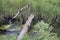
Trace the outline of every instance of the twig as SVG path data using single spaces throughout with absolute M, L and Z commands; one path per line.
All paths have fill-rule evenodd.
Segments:
M 19 9 L 17 13 L 13 18 L 16 18 L 19 14 L 21 12 L 25 9 L 29 7 L 29 5 L 24 6 L 23 8 Z

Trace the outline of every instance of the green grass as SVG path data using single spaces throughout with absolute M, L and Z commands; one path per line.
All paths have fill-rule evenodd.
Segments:
M 13 34 L 14 35 L 2 35 L 0 36 L 0 40 L 16 40 L 17 38 L 17 36 Z M 21 39 L 24 40 L 29 40 L 29 36 L 27 34 Z
M 16 36 L 14 35 L 6 36 L 8 35 L 1 35 L 0 38 L 0 40 L 16 40 Z

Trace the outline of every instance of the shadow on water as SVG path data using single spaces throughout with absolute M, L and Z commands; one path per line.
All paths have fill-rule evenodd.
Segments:
M 0 34 L 5 35 L 9 35 L 14 34 L 18 35 L 21 29 L 21 28 L 20 24 L 12 24 L 8 29 L 4 30 L 0 29 Z
M 5 35 L 17 34 L 18 35 L 20 31 L 16 30 L 12 31 L 6 30 L 0 30 L 0 34 Z

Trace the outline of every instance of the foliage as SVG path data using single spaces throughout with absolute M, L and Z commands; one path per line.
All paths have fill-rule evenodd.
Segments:
M 42 15 L 44 21 L 49 22 L 50 23 L 53 18 L 57 15 L 60 14 L 60 10 L 59 12 L 60 7 L 58 5 L 60 2 L 59 0 L 37 0 L 39 1 L 35 0 L 31 0 L 30 2 L 32 3 L 32 6 L 36 15 Z
M 60 10 L 58 9 L 60 9 L 59 5 L 60 1 L 58 0 L 59 1 L 55 0 L 37 0 L 39 1 L 35 0 L 1 0 L 0 4 L 1 2 L 1 13 L 3 11 L 5 13 L 12 14 L 10 15 L 15 15 L 16 14 L 16 10 L 24 6 L 24 5 L 31 4 L 31 11 L 35 13 L 34 14 L 37 16 L 39 16 L 37 15 L 42 16 L 43 20 L 46 22 L 52 23 L 51 22 L 53 18 L 55 18 L 56 15 L 60 14 Z M 23 15 L 24 15 L 24 14 L 23 13 Z
M 3 13 L 3 6 L 1 0 L 0 1 L 0 14 Z
M 31 8 L 32 6 L 31 11 L 34 11 L 35 15 L 40 15 L 38 16 L 42 15 L 44 21 L 51 23 L 51 20 L 57 15 L 55 14 L 59 14 L 60 13 L 59 8 L 60 10 L 59 3 L 60 1 L 58 0 L 59 1 L 55 0 L 56 1 L 52 0 L 37 0 L 39 1 L 35 0 L 16 0 L 18 1 L 14 0 L 2 0 L 2 4 L 3 8 L 2 10 L 5 10 L 3 11 L 12 15 L 16 14 L 16 11 L 17 9 L 22 7 L 27 4 L 31 4 Z M 48 16 L 47 17 L 47 15 L 48 15 Z
M 55 33 L 51 33 L 52 28 L 53 27 L 48 25 L 50 24 L 45 23 L 42 21 L 40 22 L 38 22 L 35 26 L 34 24 L 34 28 L 31 34 L 30 35 L 30 36 L 27 34 L 24 36 L 22 40 L 59 40 L 56 34 Z M 11 40 L 16 40 L 16 36 L 14 35 L 9 35 L 11 36 L 7 36 L 3 37 L 5 36 L 0 36 L 1 39 L 5 40 L 3 39 L 7 40 L 11 38 Z M 3 38 L 1 38 L 1 37 L 2 37 Z M 5 39 L 5 38 L 6 38 L 7 39 Z
M 11 25 L 2 25 L 4 26 L 0 27 L 0 29 L 4 30 L 8 29 Z
M 34 27 L 33 31 L 30 36 L 31 38 L 31 40 L 59 40 L 56 34 L 55 33 L 51 33 L 52 29 L 52 26 L 49 26 L 49 24 L 45 23 L 42 21 L 40 22 L 38 22 Z
M 3 36 L 0 36 L 0 40 L 16 40 L 16 35 L 7 35 L 9 36 L 5 35 L 1 35 Z
M 57 35 L 55 33 L 52 33 L 50 32 L 52 30 L 52 27 L 49 26 L 49 24 L 51 24 L 51 23 L 54 24 L 56 26 L 57 25 L 57 29 L 55 29 L 55 31 L 57 30 L 57 34 L 60 29 L 60 28 L 58 28 L 58 27 L 60 27 L 60 24 L 59 23 L 56 23 L 56 24 L 52 23 L 52 20 L 55 22 L 54 20 L 57 20 L 53 18 L 56 18 L 56 15 L 60 15 L 60 0 L 0 0 L 0 14 L 3 14 L 3 15 L 6 14 L 6 15 L 8 14 L 12 16 L 14 16 L 17 13 L 16 10 L 17 10 L 28 4 L 30 4 L 31 7 L 31 10 L 29 11 L 34 12 L 35 15 L 35 19 L 37 19 L 36 21 L 34 21 L 36 23 L 36 21 L 40 21 L 38 19 L 41 19 L 42 16 L 42 19 L 44 22 L 39 22 L 34 26 L 33 32 L 35 32 L 36 31 L 38 34 L 37 34 L 38 37 L 36 37 L 36 34 L 35 37 L 32 39 L 35 40 L 35 37 L 36 37 L 36 40 L 39 40 L 40 39 L 40 40 L 59 40 L 57 39 Z M 26 21 L 25 19 L 27 19 L 25 17 L 26 14 L 25 14 L 26 10 L 25 11 L 23 11 L 24 14 L 23 14 L 24 15 L 24 18 L 23 19 Z M 5 26 L 4 28 L 2 27 L 2 29 L 4 29 L 8 27 L 4 25 L 2 25 Z M 27 37 L 23 38 L 23 40 L 26 38 L 28 38 L 28 36 Z M 3 19 L 4 17 L 2 17 L 0 16 Z M 44 23 L 44 22 L 47 22 L 47 23 Z M 11 26 L 7 24 L 8 26 Z M 48 25 L 47 23 L 49 23 Z M 1 20 L 0 20 L 2 22 Z M 0 23 L 0 24 L 2 24 Z M 20 16 L 20 15 L 19 15 Z M 7 16 L 8 17 L 8 16 Z M 54 20 L 53 20 L 54 19 Z M 4 22 L 4 21 L 3 21 Z M 60 21 L 59 22 L 60 22 Z M 59 25 L 59 26 L 58 26 Z M 1 29 L 1 28 L 0 28 Z M 41 36 L 40 36 L 41 35 Z M 33 36 L 32 37 L 33 37 Z M 2 39 L 1 40 L 2 40 Z

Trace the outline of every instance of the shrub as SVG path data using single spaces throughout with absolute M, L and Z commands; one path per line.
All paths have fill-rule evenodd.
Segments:
M 53 28 L 52 26 L 49 26 L 49 24 L 45 23 L 42 21 L 40 22 L 39 22 L 35 25 L 33 30 L 30 36 L 31 40 L 59 40 L 56 34 L 55 33 L 51 33 L 51 32 Z

